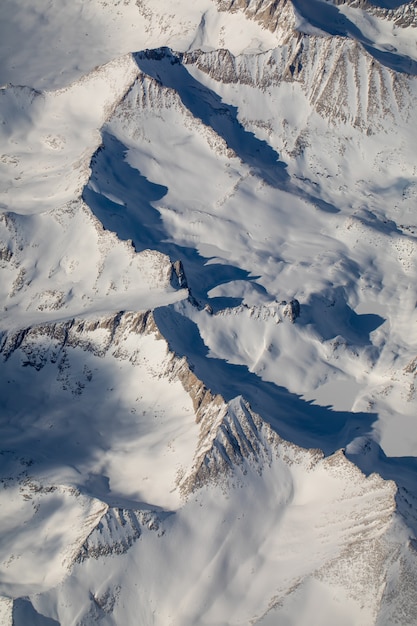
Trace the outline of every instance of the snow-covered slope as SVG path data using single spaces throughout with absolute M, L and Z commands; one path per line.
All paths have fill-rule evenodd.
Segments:
M 180 1 L 170 13 L 160 0 L 71 2 L 68 6 L 4 1 L 2 9 L 0 116 L 0 289 L 1 427 L 0 474 L 0 621 L 11 626 L 70 624 L 204 624 L 367 625 L 416 624 L 414 582 L 417 566 L 414 543 L 417 530 L 416 313 L 416 38 L 415 2 L 196 0 L 193 5 Z
M 142 623 L 223 623 L 225 617 L 232 624 L 289 614 L 301 624 L 314 606 L 311 594 L 326 602 L 325 624 L 347 612 L 351 624 L 360 616 L 368 624 L 384 610 L 386 589 L 394 587 L 394 599 L 403 609 L 409 624 L 415 617 L 400 586 L 414 568 L 405 528 L 394 514 L 396 485 L 373 474 L 367 478 L 340 452 L 326 458 L 317 450 L 305 450 L 282 440 L 239 396 L 228 403 L 210 394 L 191 372 L 186 362 L 168 353 L 151 314 L 123 314 L 105 320 L 48 325 L 9 336 L 3 345 L 4 371 L 9 387 L 8 402 L 3 413 L 4 432 L 20 453 L 4 451 L 3 501 L 11 527 L 3 520 L 4 539 L 2 593 L 12 597 L 31 596 L 27 609 L 63 623 L 125 623 L 137 618 Z M 20 614 L 16 602 L 14 624 L 25 624 Z M 392 565 L 401 553 L 399 571 Z M 292 603 L 301 604 L 294 614 Z

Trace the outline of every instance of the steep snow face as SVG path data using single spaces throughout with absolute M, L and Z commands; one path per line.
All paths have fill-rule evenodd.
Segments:
M 26 522 L 5 546 L 2 592 L 14 596 L 29 594 L 31 611 L 64 624 L 95 620 L 98 624 L 128 622 L 133 611 L 145 623 L 181 622 L 186 623 L 237 623 L 287 612 L 293 597 L 318 586 L 321 598 L 336 594 L 338 601 L 328 609 L 337 617 L 342 602 L 353 625 L 364 603 L 369 621 L 378 615 L 385 577 L 391 580 L 390 565 L 395 548 L 410 556 L 397 540 L 404 532 L 393 517 L 395 485 L 374 475 L 367 478 L 340 453 L 325 459 L 318 450 L 304 450 L 280 439 L 240 397 L 227 404 L 209 394 L 182 362 L 166 352 L 165 342 L 157 337 L 152 315 L 127 314 L 108 319 L 34 328 L 25 333 L 8 336 L 3 346 L 5 372 L 15 393 L 11 393 L 5 417 L 8 422 L 6 500 Z M 46 577 L 33 586 L 34 571 L 41 566 L 45 551 L 34 554 L 24 549 L 34 531 L 46 539 L 50 559 Z M 69 485 L 76 505 L 89 506 L 80 520 L 57 498 L 66 495 L 58 480 Z M 26 614 L 16 602 L 14 621 L 23 625 Z M 366 569 L 371 585 L 360 585 L 355 577 Z M 248 580 L 252 583 L 238 604 L 234 601 Z M 66 565 L 77 562 L 61 584 Z M 18 388 L 24 384 L 27 390 L 24 402 Z M 413 623 L 407 606 L 404 623 Z M 61 531 L 61 541 L 57 542 L 55 523 Z M 28 411 L 28 395 L 36 411 Z M 71 523 L 73 539 L 65 524 Z M 51 509 L 61 516 L 55 521 Z M 40 440 L 34 447 L 33 434 Z M 65 396 L 74 398 L 64 405 Z
M 245 620 L 275 608 L 274 596 L 285 597 L 299 580 L 318 576 L 327 591 L 332 584 L 326 568 L 354 542 L 359 546 L 378 545 L 382 553 L 375 575 L 380 581 L 385 576 L 393 547 L 389 547 L 395 486 L 374 475 L 367 479 L 340 453 L 325 460 L 319 451 L 307 451 L 281 440 L 240 397 L 227 404 L 208 392 L 183 361 L 168 353 L 150 313 L 143 313 L 41 326 L 5 336 L 2 344 L 4 384 L 8 386 L 7 403 L 3 410 L 4 454 L 2 525 L 4 531 L 2 593 L 13 596 L 30 595 L 33 609 L 64 624 L 74 619 L 90 619 L 93 612 L 98 623 L 117 623 L 128 618 L 125 601 L 146 620 L 157 605 L 156 623 L 164 623 L 169 616 L 194 623 Z M 255 576 L 259 583 L 269 581 L 261 595 L 255 580 L 253 590 L 238 609 L 230 604 L 245 579 Z M 141 590 L 133 605 L 124 571 L 133 577 Z M 177 584 L 162 583 L 174 566 L 180 573 Z M 74 605 L 69 589 L 75 584 L 85 588 Z M 177 558 L 186 548 L 194 557 L 182 566 Z M 35 532 L 42 539 L 36 552 L 28 549 Z M 73 574 L 54 591 L 48 591 L 65 577 L 74 560 Z M 109 602 L 90 603 L 100 588 L 100 598 L 109 595 Z M 296 547 L 309 534 L 301 561 Z M 109 591 L 109 572 L 102 564 L 110 557 L 112 562 Z M 46 570 L 41 580 L 35 575 L 39 567 Z M 302 521 L 306 515 L 310 521 L 308 532 Z M 173 614 L 177 597 L 184 598 Z M 205 572 L 197 586 L 197 572 Z M 353 595 L 352 608 L 360 601 Z M 372 610 L 377 611 L 378 595 Z M 329 538 L 328 523 L 333 529 Z
M 20 437 L 29 454 L 30 442 L 38 429 L 45 432 L 46 439 L 38 443 L 34 462 L 48 467 L 61 463 L 64 467 L 75 462 L 81 476 L 97 474 L 97 481 L 103 471 L 103 494 L 106 493 L 104 474 L 110 487 L 109 494 L 113 490 L 122 497 L 160 505 L 157 483 L 169 499 L 161 505 L 170 506 L 168 485 L 172 490 L 182 460 L 186 464 L 187 452 L 193 454 L 193 444 L 186 436 L 181 448 L 181 434 L 188 420 L 192 434 L 195 417 L 192 403 L 178 380 L 170 384 L 171 371 L 175 371 L 173 356 L 167 353 L 166 344 L 155 336 L 156 328 L 149 313 L 121 314 L 108 318 L 81 320 L 39 326 L 7 335 L 3 340 L 4 367 L 11 393 L 3 412 L 13 438 Z M 168 486 L 163 479 L 163 462 L 157 452 L 159 443 L 162 447 L 161 457 L 167 453 Z M 137 479 L 133 482 L 126 478 L 131 475 L 131 464 L 136 465 Z M 139 456 L 135 446 L 135 436 L 142 440 L 143 448 Z M 113 470 L 120 466 L 118 478 L 113 478 Z M 72 399 L 68 409 L 65 405 L 64 398 Z M 26 384 L 26 397 L 22 396 L 21 389 Z M 48 429 L 56 444 L 52 447 Z M 165 441 L 162 433 L 165 427 L 167 431 Z
M 373 6 L 371 2 L 360 2 L 340 0 L 329 2 L 325 0 L 314 0 L 310 2 L 303 0 L 293 0 L 297 16 L 295 27 L 308 32 L 312 26 L 332 35 L 345 36 L 355 39 L 363 44 L 366 49 L 380 62 L 398 71 L 412 74 L 416 74 L 417 70 L 415 40 L 415 27 L 417 26 L 416 5 L 412 2 L 403 3 L 388 10 L 384 7 Z
M 31 599 L 36 611 L 68 624 L 75 619 L 106 624 L 130 622 L 132 613 L 143 623 L 236 624 L 253 620 L 257 623 L 272 623 L 271 619 L 307 624 L 307 615 L 315 606 L 315 598 L 325 599 L 327 611 L 324 624 L 344 613 L 345 624 L 373 622 L 378 617 L 386 576 L 389 581 L 394 535 L 404 532 L 392 522 L 393 486 L 374 475 L 367 479 L 339 453 L 324 460 L 317 451 L 304 451 L 280 439 L 237 397 L 222 415 L 211 435 L 211 445 L 201 460 L 198 483 L 183 506 L 171 515 L 143 510 L 110 509 L 85 543 L 72 573 L 59 588 Z M 406 608 L 403 623 L 412 623 L 413 612 Z M 407 567 L 403 564 L 401 576 L 407 576 Z M 71 599 L 76 589 L 77 603 Z M 109 560 L 112 574 L 109 581 Z
M 3 14 L 1 111 L 0 234 L 1 479 L 0 620 L 6 624 L 212 624 L 310 624 L 313 613 L 321 624 L 390 625 L 401 615 L 401 625 L 416 624 L 414 588 L 417 561 L 408 536 L 417 530 L 415 395 L 416 361 L 416 96 L 414 26 L 415 3 L 364 2 L 197 0 L 192 7 L 181 0 L 171 15 L 158 0 L 73 3 L 65 7 L 4 1 Z
M 154 507 L 176 508 L 180 500 L 177 484 L 192 460 L 197 441 L 197 428 L 192 398 L 185 391 L 176 373 L 181 367 L 166 350 L 166 344 L 155 336 L 156 329 L 149 314 L 121 314 L 113 317 L 64 322 L 31 328 L 3 336 L 2 347 L 3 364 L 2 397 L 6 399 L 2 407 L 2 529 L 4 541 L 2 555 L 2 592 L 15 597 L 54 586 L 64 576 L 88 534 L 109 506 L 139 506 L 148 501 Z M 37 538 L 37 549 L 29 549 L 35 534 Z M 40 579 L 36 572 L 41 569 L 45 573 Z
M 369 398 L 385 388 L 393 391 L 385 409 L 379 404 L 379 423 L 374 433 L 388 455 L 414 454 L 412 376 L 406 369 L 415 355 L 414 315 L 415 236 L 412 225 L 414 170 L 410 137 L 415 132 L 413 103 L 415 80 L 398 76 L 379 66 L 355 45 L 340 41 L 330 48 L 326 39 L 310 38 L 304 47 L 296 47 L 302 69 L 290 72 L 296 61 L 292 47 L 275 52 L 235 58 L 227 52 L 175 54 L 165 48 L 135 55 L 141 74 L 105 126 L 102 149 L 94 156 L 91 179 L 83 195 L 101 221 L 123 238 L 132 237 L 137 249 L 151 246 L 182 260 L 194 300 L 218 314 L 213 317 L 193 306 L 177 309 L 195 323 L 211 357 L 246 366 L 261 378 L 323 403 L 336 402 L 336 408 L 369 412 L 375 404 Z M 295 297 L 301 302 L 301 317 L 294 326 L 284 323 L 280 303 Z M 385 107 L 397 124 L 371 106 L 371 89 L 379 79 Z M 389 426 L 394 402 L 403 416 L 403 430 L 394 437 Z M 403 374 L 396 393 L 392 386 L 394 354 L 400 355 Z M 319 88 L 318 77 L 325 58 L 332 77 Z M 380 152 L 388 137 L 392 143 L 389 169 Z M 175 345 L 185 354 L 194 348 L 178 338 Z M 291 95 L 299 104 L 294 114 L 287 106 Z M 339 382 L 346 385 L 339 404 L 336 395 Z M 273 109 L 287 112 L 284 120 L 274 116 Z M 338 93 L 336 75 L 345 86 L 343 94 Z M 368 104 L 361 106 L 365 84 Z M 387 204 L 387 194 L 393 194 L 395 205 Z M 397 186 L 411 191 L 397 195 Z M 349 118 L 342 111 L 353 111 Z

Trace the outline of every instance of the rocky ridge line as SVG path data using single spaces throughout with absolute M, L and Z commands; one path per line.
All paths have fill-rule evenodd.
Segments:
M 377 62 L 357 41 L 339 37 L 326 38 L 300 35 L 291 38 L 287 44 L 272 51 L 253 56 L 244 54 L 236 57 L 227 49 L 212 52 L 194 51 L 179 55 L 185 66 L 195 67 L 219 83 L 247 85 L 265 90 L 272 86 L 278 86 L 283 82 L 292 83 L 301 87 L 309 103 L 321 116 L 332 124 L 341 123 L 349 124 L 365 132 L 380 128 L 384 118 L 407 120 L 410 113 L 409 106 L 411 92 L 410 77 L 395 72 Z M 363 76 L 368 79 L 364 85 Z
M 351 7 L 365 10 L 366 12 L 379 18 L 386 19 L 393 21 L 396 26 L 404 28 L 409 27 L 417 27 L 417 2 L 414 0 L 404 2 L 397 7 L 392 9 L 387 9 L 376 6 L 367 0 L 331 0 L 331 4 L 338 6 L 346 5 Z

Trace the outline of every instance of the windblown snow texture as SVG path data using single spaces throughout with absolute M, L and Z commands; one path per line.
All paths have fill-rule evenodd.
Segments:
M 0 45 L 0 364 L 0 622 L 6 626 L 133 625 L 194 625 L 383 626 L 416 624 L 417 441 L 416 414 L 417 334 L 416 329 L 417 63 L 415 2 L 352 0 L 198 0 L 169 7 L 160 0 L 80 0 L 56 6 L 43 0 L 3 0 Z

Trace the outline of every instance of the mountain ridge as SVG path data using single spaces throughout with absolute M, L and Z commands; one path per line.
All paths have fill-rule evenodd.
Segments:
M 0 44 L 7 51 L 0 105 L 3 114 L 0 230 L 2 395 L 2 532 L 0 613 L 5 624 L 129 624 L 138 620 L 144 624 L 310 624 L 314 614 L 323 626 L 336 623 L 388 626 L 400 618 L 403 626 L 416 623 L 414 601 L 416 508 L 415 469 L 415 230 L 414 102 L 416 98 L 414 32 L 416 3 L 198 0 L 192 7 L 183 2 L 169 15 L 157 0 L 111 4 L 92 0 L 84 7 L 77 1 L 60 12 L 37 0 L 30 14 L 6 0 L 3 12 L 11 26 Z M 18 49 L 24 31 L 27 46 Z

